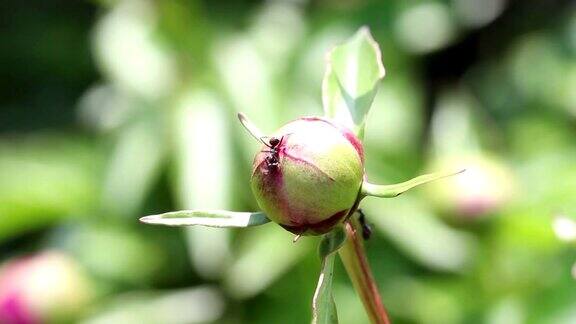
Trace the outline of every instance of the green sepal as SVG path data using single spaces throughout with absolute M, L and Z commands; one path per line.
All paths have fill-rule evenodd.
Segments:
M 466 170 L 461 170 L 456 172 L 441 172 L 422 175 L 401 183 L 389 185 L 380 185 L 374 184 L 364 181 L 362 185 L 361 194 L 363 196 L 371 196 L 385 198 L 391 198 L 396 197 L 405 192 L 413 188 L 430 182 L 436 180 L 459 174 Z
M 240 112 L 237 115 L 237 116 L 242 125 L 249 133 L 251 135 L 256 139 L 262 142 L 262 138 L 265 137 L 261 130 L 244 114 Z

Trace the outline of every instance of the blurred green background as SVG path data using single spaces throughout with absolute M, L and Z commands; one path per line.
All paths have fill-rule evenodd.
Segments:
M 138 224 L 137 217 L 176 209 L 211 208 L 249 211 L 258 209 L 249 189 L 250 164 L 259 145 L 240 128 L 235 112 L 243 111 L 267 133 L 301 115 L 321 115 L 321 84 L 327 51 L 353 34 L 361 25 L 368 25 L 382 49 L 387 74 L 374 101 L 366 129 L 367 174 L 373 182 L 394 183 L 431 170 L 467 168 L 466 174 L 444 181 L 440 181 L 391 200 L 366 199 L 362 205 L 375 232 L 367 247 L 369 260 L 394 323 L 479 323 L 502 324 L 539 323 L 576 323 L 576 159 L 576 5 L 573 1 L 501 0 L 389 1 L 361 0 L 191 1 L 177 0 L 26 1 L 4 0 L 0 6 L 0 301 L 0 324 L 62 323 L 306 323 L 311 319 L 310 306 L 319 270 L 315 249 L 318 238 L 305 238 L 292 245 L 290 234 L 273 224 L 245 230 L 173 229 Z M 364 323 L 368 320 L 341 265 L 337 263 L 334 290 L 341 323 Z

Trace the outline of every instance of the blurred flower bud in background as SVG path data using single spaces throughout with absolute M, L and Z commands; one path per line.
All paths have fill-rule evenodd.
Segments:
M 460 88 L 453 90 L 445 91 L 440 95 L 432 124 L 432 156 L 428 169 L 432 170 L 458 168 L 465 168 L 467 171 L 457 177 L 434 183 L 426 187 L 429 198 L 444 215 L 459 222 L 482 218 L 499 212 L 513 199 L 516 189 L 515 176 L 511 168 L 501 159 L 497 155 L 486 152 L 485 145 L 492 144 L 489 140 L 493 134 L 498 132 L 486 117 L 479 113 L 479 104 L 471 94 L 465 89 Z
M 16 258 L 5 263 L 0 269 L 0 323 L 15 324 L 60 323 L 73 320 L 85 310 L 92 297 L 92 293 L 89 281 L 82 269 L 68 256 L 58 251 L 46 251 L 30 256 Z
M 465 221 L 474 219 L 493 214 L 501 210 L 514 196 L 514 179 L 510 169 L 501 161 L 490 155 L 473 155 L 448 157 L 435 162 L 430 169 L 448 169 L 460 166 L 465 166 L 466 170 L 463 174 L 440 182 L 432 183 L 427 189 L 430 198 L 441 211 Z

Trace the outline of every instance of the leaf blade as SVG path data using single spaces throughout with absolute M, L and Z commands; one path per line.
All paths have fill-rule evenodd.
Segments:
M 201 226 L 225 228 L 226 227 L 234 227 L 238 228 L 262 225 L 271 221 L 261 212 L 236 212 L 221 210 L 183 210 L 154 215 L 145 216 L 140 218 L 140 222 L 153 225 L 176 226 Z
M 313 313 L 312 324 L 331 324 L 338 323 L 337 311 L 332 292 L 333 269 L 334 263 L 335 253 L 344 243 L 346 239 L 346 235 L 343 228 L 339 226 L 329 233 L 325 235 L 320 243 L 318 251 L 322 262 L 321 270 L 317 286 L 314 295 L 312 309 Z
M 333 266 L 335 255 L 328 255 L 322 263 L 322 268 L 316 290 L 313 299 L 313 315 L 312 324 L 331 324 L 338 323 L 336 306 L 333 298 L 331 290 L 333 275 Z
M 354 131 L 358 135 L 362 137 L 365 119 L 377 91 L 378 82 L 385 76 L 385 71 L 381 57 L 381 52 L 378 45 L 374 40 L 367 27 L 363 27 L 348 41 L 334 48 L 329 54 L 327 67 L 322 86 L 322 98 L 325 115 L 333 119 Z

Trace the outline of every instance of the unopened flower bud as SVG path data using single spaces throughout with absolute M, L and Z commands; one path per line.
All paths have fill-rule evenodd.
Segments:
M 88 279 L 75 261 L 63 253 L 54 251 L 47 251 L 36 255 L 14 259 L 0 266 L 0 323 L 21 323 L 26 324 L 70 322 L 86 308 L 90 301 L 91 295 Z
M 511 170 L 500 160 L 487 155 L 474 154 L 439 159 L 431 169 L 450 169 L 459 166 L 466 166 L 466 172 L 456 177 L 442 181 L 436 182 L 426 187 L 431 199 L 440 210 L 446 213 L 448 217 L 458 221 L 469 221 L 477 219 L 482 219 L 489 215 L 497 213 L 513 199 L 516 189 L 515 181 Z
M 364 174 L 364 156 L 362 144 L 351 131 L 327 119 L 316 117 L 304 117 L 289 123 L 264 140 L 266 144 L 254 159 L 251 181 L 252 189 L 259 205 L 269 218 L 291 232 L 301 235 L 319 235 L 327 232 L 343 220 L 355 203 L 360 190 Z

